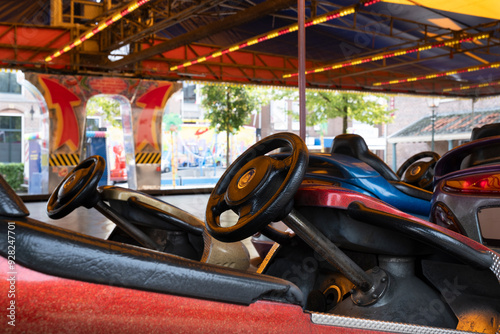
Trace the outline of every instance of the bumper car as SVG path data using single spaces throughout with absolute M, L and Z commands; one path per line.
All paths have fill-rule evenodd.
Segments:
M 329 154 L 310 154 L 309 166 L 306 172 L 305 181 L 315 183 L 325 183 L 356 191 L 379 199 L 403 211 L 428 220 L 430 211 L 431 191 L 434 167 L 440 156 L 433 152 L 422 152 L 414 155 L 404 162 L 396 173 L 382 160 L 370 151 L 365 141 L 361 136 L 354 134 L 345 134 L 336 136 Z
M 416 154 L 405 161 L 396 173 L 381 159 L 369 150 L 368 146 L 363 138 L 356 134 L 343 134 L 335 137 L 330 153 L 313 153 L 309 155 L 309 161 L 303 183 L 324 184 L 344 188 L 377 198 L 395 207 L 400 210 L 429 221 L 432 195 L 431 190 L 435 164 L 440 156 L 433 152 L 423 152 Z M 273 244 L 274 241 L 259 233 L 252 238 L 252 242 L 260 255 L 265 256 Z M 278 223 L 271 225 L 281 230 L 286 230 L 286 226 Z M 275 156 L 279 159 L 284 159 L 288 153 L 280 153 Z
M 437 224 L 466 235 L 477 242 L 485 244 L 496 250 L 500 249 L 500 231 L 497 217 L 500 213 L 500 135 L 487 135 L 473 140 L 446 153 L 436 165 L 435 189 L 432 201 L 431 221 Z M 492 128 L 489 126 L 481 130 L 487 130 Z M 498 125 L 493 126 L 498 130 Z M 472 134 L 480 133 L 477 131 Z
M 82 162 L 57 187 L 46 205 L 49 216 L 62 219 L 77 206 L 93 208 L 112 219 L 123 232 L 123 239 L 135 241 L 104 240 L 69 231 L 29 218 L 29 213 L 22 202 L 2 179 L 1 185 L 0 226 L 0 287 L 3 292 L 0 301 L 7 310 L 2 332 L 56 333 L 163 332 L 241 333 L 246 332 L 316 333 L 456 333 L 463 332 L 498 333 L 500 322 L 500 258 L 498 253 L 484 245 L 457 233 L 407 214 L 373 197 L 329 184 L 303 183 L 309 159 L 307 148 L 301 139 L 293 134 L 283 133 L 267 137 L 248 149 L 228 168 L 212 191 L 207 205 L 205 224 L 201 225 L 185 212 L 133 191 L 122 191 L 110 186 L 97 187 L 103 163 L 99 157 L 92 157 Z M 248 255 L 229 249 L 224 260 L 211 260 L 210 254 L 216 246 L 235 245 L 257 232 L 263 232 L 277 241 L 257 270 L 231 265 L 235 258 Z M 279 233 L 269 228 L 269 223 L 282 220 L 293 232 Z M 235 225 L 224 225 L 221 218 L 228 210 L 238 215 Z M 281 160 L 267 153 L 284 147 L 292 153 Z M 176 245 L 174 231 L 187 234 Z

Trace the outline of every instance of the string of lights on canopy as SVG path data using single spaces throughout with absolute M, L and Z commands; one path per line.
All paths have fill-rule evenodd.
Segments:
M 171 71 L 173 71 L 193 65 L 201 63 L 214 58 L 217 58 L 225 54 L 239 50 L 246 47 L 272 39 L 298 30 L 298 23 L 295 23 L 286 27 L 280 28 L 247 40 L 218 51 L 206 56 L 201 57 L 170 68 Z M 359 5 L 352 5 L 321 15 L 313 19 L 307 20 L 304 25 L 306 28 L 315 25 L 320 24 L 335 19 L 354 13 L 357 7 L 360 6 L 366 7 L 379 2 L 383 0 L 369 0 L 360 3 Z
M 491 34 L 487 33 L 477 33 L 479 34 L 468 35 L 444 41 L 426 44 L 418 47 L 411 47 L 393 51 L 382 52 L 372 56 L 358 58 L 344 62 L 340 62 L 317 68 L 305 71 L 305 75 L 348 67 L 366 63 L 414 53 L 436 48 L 451 47 L 466 42 L 471 42 L 477 40 L 488 38 Z M 294 73 L 283 75 L 283 78 L 289 78 L 298 76 L 298 72 Z
M 49 56 L 45 58 L 45 62 L 49 62 L 65 53 L 66 53 L 81 44 L 85 41 L 91 38 L 96 34 L 105 29 L 125 16 L 129 14 L 150 1 L 151 0 L 139 0 L 134 2 L 125 8 L 115 13 L 99 23 L 96 27 L 92 29 L 87 31 L 74 40 L 70 43 L 66 45 L 61 49 Z
M 500 62 L 496 62 L 492 63 L 478 66 L 467 67 L 449 71 L 445 71 L 433 73 L 427 75 L 411 77 L 407 78 L 394 80 L 383 82 L 377 82 L 372 85 L 376 86 L 380 86 L 397 84 L 401 83 L 414 82 L 416 81 L 432 79 L 440 77 L 449 76 L 462 73 L 468 73 L 488 69 L 496 68 L 500 67 Z
M 496 86 L 500 85 L 500 81 L 497 81 L 493 82 L 489 82 L 478 84 L 463 86 L 459 87 L 449 88 L 443 89 L 443 93 L 444 92 L 461 91 L 466 90 L 481 88 Z

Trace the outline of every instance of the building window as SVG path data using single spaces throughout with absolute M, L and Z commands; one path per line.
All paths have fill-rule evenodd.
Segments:
M 89 131 L 99 131 L 99 130 L 101 126 L 101 122 L 100 117 L 87 117 L 86 120 L 86 130 Z
M 17 83 L 17 79 L 16 78 L 17 74 L 15 73 L 10 73 L 0 72 L 0 93 L 6 93 L 21 94 L 21 85 Z
M 21 154 L 22 152 L 22 118 L 19 116 L 0 116 L 0 162 L 4 163 L 17 162 L 21 162 L 22 158 Z
M 184 97 L 183 99 L 184 103 L 196 103 L 196 85 L 194 85 L 184 84 L 183 89 L 183 93 Z

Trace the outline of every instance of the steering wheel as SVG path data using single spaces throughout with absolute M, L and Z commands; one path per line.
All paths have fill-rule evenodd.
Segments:
M 135 226 L 122 218 L 102 201 L 97 187 L 105 168 L 105 160 L 100 156 L 95 155 L 88 158 L 77 165 L 60 183 L 53 192 L 50 197 L 47 204 L 47 213 L 50 218 L 57 219 L 64 217 L 80 206 L 88 208 L 95 208 L 127 233 L 131 237 L 137 241 L 145 247 L 158 250 L 160 249 L 157 243 Z
M 308 150 L 301 138 L 292 133 L 279 133 L 267 137 L 253 145 L 235 160 L 222 176 L 212 192 L 208 201 L 206 212 L 206 228 L 212 236 L 220 241 L 231 242 L 237 241 L 247 238 L 266 227 L 270 222 L 280 220 L 288 215 L 293 205 L 293 198 L 301 183 L 308 164 Z M 220 226 L 220 215 L 228 210 L 232 210 L 239 216 L 235 225 L 227 227 Z M 290 156 L 280 160 L 265 154 L 280 148 L 292 149 Z
M 80 206 L 84 206 L 87 208 L 93 208 L 99 199 L 97 192 L 97 185 L 103 174 L 105 167 L 105 159 L 99 156 L 93 156 L 84 160 L 78 165 L 64 178 L 53 192 L 50 197 L 47 204 L 47 213 L 50 218 L 57 219 L 64 217 Z
M 423 189 L 432 191 L 432 187 L 434 172 L 434 168 L 437 162 L 440 158 L 440 155 L 431 151 L 426 151 L 414 155 L 405 161 L 400 167 L 397 172 L 397 174 L 403 182 L 416 186 Z M 428 161 L 419 161 L 425 158 L 432 158 Z

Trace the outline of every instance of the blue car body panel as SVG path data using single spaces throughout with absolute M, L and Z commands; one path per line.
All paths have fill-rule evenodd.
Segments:
M 380 174 L 367 164 L 355 158 L 342 154 L 310 154 L 309 161 L 309 167 L 306 173 L 306 178 L 327 182 L 331 182 L 341 187 L 362 193 L 379 199 L 397 208 L 402 211 L 418 216 L 421 218 L 428 219 L 431 207 L 430 201 L 410 196 L 397 189 L 392 183 L 381 176 Z

